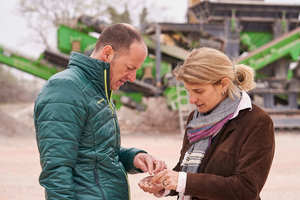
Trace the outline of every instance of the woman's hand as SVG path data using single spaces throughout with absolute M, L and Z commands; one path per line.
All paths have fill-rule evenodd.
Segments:
M 151 180 L 152 184 L 161 184 L 165 189 L 172 190 L 176 190 L 178 182 L 178 177 L 179 173 L 175 171 L 169 170 L 165 169 L 167 170 L 164 170 L 154 176 L 153 177 Z
M 158 197 L 162 195 L 164 192 L 165 191 L 163 186 L 160 184 L 153 184 L 151 181 L 151 180 L 153 177 L 154 176 L 149 176 L 144 178 L 138 183 L 138 184 L 141 189 L 145 192 L 151 193 Z

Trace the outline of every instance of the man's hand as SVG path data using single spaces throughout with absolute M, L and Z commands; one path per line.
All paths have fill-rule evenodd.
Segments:
M 140 169 L 144 172 L 148 172 L 151 175 L 156 174 L 163 170 L 167 168 L 165 162 L 163 161 L 157 160 L 152 156 L 146 153 L 138 153 L 135 157 L 134 159 L 134 163 L 133 163 L 135 167 Z

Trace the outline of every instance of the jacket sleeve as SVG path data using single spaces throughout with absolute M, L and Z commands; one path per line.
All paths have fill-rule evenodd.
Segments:
M 51 200 L 69 200 L 74 199 L 74 189 L 72 171 L 76 163 L 79 139 L 85 120 L 86 112 L 84 108 L 83 97 L 80 90 L 72 81 L 60 80 L 55 79 L 49 82 L 42 91 L 37 99 L 35 104 L 34 117 L 37 139 L 37 143 L 40 154 L 40 161 L 42 169 L 39 180 L 41 185 L 45 188 L 46 199 Z
M 248 127 L 241 128 L 240 131 L 247 131 L 251 132 L 243 142 L 235 164 L 236 165 L 233 174 L 227 177 L 206 173 L 199 173 L 197 174 L 187 173 L 187 181 L 185 193 L 187 195 L 196 196 L 201 199 L 230 200 L 237 200 L 241 199 L 246 200 L 252 200 L 257 198 L 267 178 L 270 169 L 274 154 L 274 148 L 275 144 L 274 139 L 274 134 L 273 123 L 270 118 L 266 116 L 262 118 L 258 117 L 256 121 Z
M 138 173 L 143 172 L 140 169 L 136 168 L 135 167 L 133 163 L 134 159 L 135 156 L 139 153 L 147 153 L 146 151 L 134 148 L 125 148 L 121 147 L 119 152 L 119 156 L 120 160 L 125 168 L 125 169 L 128 173 L 135 174 L 133 173 Z

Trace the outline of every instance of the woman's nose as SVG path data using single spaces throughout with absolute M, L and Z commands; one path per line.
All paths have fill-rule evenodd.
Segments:
M 190 104 L 195 104 L 197 99 L 196 98 L 194 95 L 190 94 L 189 95 L 189 100 Z

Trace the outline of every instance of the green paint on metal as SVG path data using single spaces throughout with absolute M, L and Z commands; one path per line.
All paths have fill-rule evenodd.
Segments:
M 240 39 L 242 44 L 247 47 L 249 51 L 252 51 L 266 44 L 271 41 L 272 41 L 273 37 L 273 36 L 271 33 L 267 32 L 241 32 L 240 35 Z
M 178 96 L 176 86 L 171 86 L 167 88 L 166 88 L 163 93 L 163 96 L 166 98 L 167 104 L 172 110 L 178 110 L 178 103 L 185 105 L 189 103 L 186 99 L 187 98 L 181 98 L 181 100 L 182 101 L 178 102 Z M 186 90 L 181 90 L 180 96 L 187 96 L 187 94 Z M 179 86 L 182 87 L 184 86 Z
M 58 34 L 57 42 L 58 40 L 58 47 L 61 52 L 68 54 L 72 51 L 72 41 L 76 40 L 80 41 L 81 52 L 83 52 L 89 49 L 97 42 L 97 38 L 91 36 L 86 33 L 80 31 L 63 25 L 60 25 L 58 29 L 57 36 Z M 184 60 L 188 52 L 185 50 L 181 48 L 174 46 L 169 46 L 161 44 L 161 52 L 165 54 L 178 59 L 180 60 Z M 155 44 L 148 36 L 144 36 L 144 40 L 146 44 L 148 47 L 153 49 L 155 48 Z
M 118 91 L 113 93 L 112 98 L 114 102 L 116 109 L 119 110 L 122 106 L 123 105 L 121 101 L 121 97 L 123 96 L 127 96 L 128 97 L 132 100 L 140 104 L 142 104 L 142 100 L 143 96 L 142 93 L 132 92 L 125 92 L 127 93 L 120 91 Z
M 291 80 L 293 76 L 293 72 L 290 68 L 288 71 L 287 78 L 287 80 Z
M 144 62 L 141 67 L 141 68 L 138 69 L 136 73 L 136 77 L 139 81 L 140 80 L 143 78 L 144 72 L 144 68 L 147 67 L 154 67 L 155 65 L 155 60 L 151 58 L 148 56 L 147 56 Z
M 86 33 L 81 32 L 77 30 L 73 29 L 63 25 L 60 25 L 57 32 L 58 49 L 62 52 L 68 54 L 72 51 L 72 42 L 75 41 L 80 41 L 80 48 L 81 52 L 85 52 L 85 51 L 90 49 L 92 44 L 93 46 L 97 41 L 97 39 L 96 38 L 91 36 Z
M 285 57 L 289 57 L 293 60 L 298 60 L 298 59 L 300 55 L 300 28 L 298 28 L 280 40 L 269 43 L 266 46 L 259 49 L 254 53 L 251 55 L 239 61 L 239 63 L 245 64 L 251 66 L 253 69 L 258 70 L 268 65 L 281 58 Z
M 59 71 L 57 68 L 49 65 L 41 64 L 41 59 L 43 55 L 37 60 L 32 60 L 18 55 L 13 53 L 5 53 L 5 49 L 1 47 L 0 56 L 0 63 L 2 63 L 15 68 L 17 69 L 33 75 L 46 80 Z
M 236 10 L 234 9 L 232 10 L 231 25 L 231 32 L 235 32 L 237 27 L 236 22 L 237 24 L 235 17 Z

